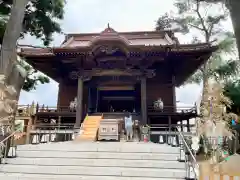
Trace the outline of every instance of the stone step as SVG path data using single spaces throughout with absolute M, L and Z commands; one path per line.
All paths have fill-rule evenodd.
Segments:
M 93 176 L 88 176 L 70 175 L 53 175 L 35 174 L 28 174 L 10 173 L 0 173 L 0 179 L 7 180 L 47 180 L 97 180 L 120 180 L 180 180 L 182 179 L 174 178 L 155 178 L 137 177 L 130 177 L 112 176 L 97 176 L 99 177 Z
M 86 136 L 87 135 L 93 137 L 91 136 L 95 137 L 96 136 L 94 132 L 90 131 L 91 132 L 87 131 L 85 133 L 84 131 L 81 135 L 81 137 L 85 135 Z
M 85 131 L 83 132 L 83 136 L 85 133 L 85 135 L 89 134 L 90 135 L 95 135 L 96 133 L 96 129 L 95 131 L 90 129 L 91 130 Z
M 81 142 L 95 142 L 96 140 L 97 139 L 91 136 L 81 136 L 83 137 L 79 137 L 75 139 L 76 142 L 80 141 Z
M 95 126 L 99 124 L 100 123 L 97 119 L 96 121 L 85 122 L 83 125 L 83 127 L 90 126 Z
M 97 139 L 91 134 L 82 134 L 81 137 L 77 137 L 76 141 L 77 140 L 86 138 L 93 139 Z
M 93 125 L 82 126 L 82 128 L 83 130 L 88 129 L 98 129 L 98 125 L 97 127 L 95 124 Z
M 89 143 L 81 142 L 69 142 L 67 143 L 53 143 L 34 145 L 28 145 L 18 146 L 18 152 L 24 150 L 28 150 L 28 151 L 32 150 L 45 151 L 68 151 L 89 152 L 124 152 L 139 153 L 143 152 L 144 153 L 162 153 L 175 154 L 179 154 L 179 148 L 168 146 L 170 145 L 162 144 L 147 143 L 139 142 L 108 142 L 110 143 L 102 142 Z
M 53 175 L 57 174 L 60 175 L 77 175 L 82 176 L 86 175 L 95 176 L 113 176 L 134 177 L 142 177 L 161 178 L 184 178 L 185 176 L 185 170 L 175 169 L 164 169 L 142 168 L 134 168 L 112 167 L 113 168 L 105 167 L 93 167 L 71 166 L 43 166 L 23 165 L 19 165 L 3 164 L 5 165 L 0 165 L 0 172 L 11 173 L 16 173 L 37 174 L 44 174 Z
M 14 159 L 9 159 L 7 160 L 7 164 L 26 165 L 30 165 L 51 166 L 70 166 L 72 165 L 76 166 L 107 167 L 120 167 L 151 168 L 174 169 L 184 169 L 186 164 L 175 161 L 170 161 L 150 160 L 143 160 L 139 159 L 139 160 L 111 159 L 84 159 L 64 158 L 12 158 Z
M 61 158 L 86 159 L 115 159 L 142 160 L 158 160 L 175 161 L 177 160 L 179 155 L 177 154 L 173 154 L 149 153 L 129 153 L 109 152 L 93 152 L 69 151 L 70 152 L 62 151 L 44 151 L 36 150 L 34 151 L 17 151 L 17 155 L 18 157 L 41 158 Z
M 76 141 L 82 140 L 95 140 L 96 138 L 99 125 L 102 118 L 102 116 L 86 116 L 86 118 L 85 118 L 82 126 L 84 129 L 84 133 L 79 135 L 76 139 Z M 89 136 L 85 136 L 85 134 L 89 135 L 92 137 L 89 139 Z
M 82 135 L 84 136 L 78 137 L 74 140 L 77 142 L 81 141 L 79 142 L 95 142 L 96 140 L 96 138 L 92 136 L 86 135 Z

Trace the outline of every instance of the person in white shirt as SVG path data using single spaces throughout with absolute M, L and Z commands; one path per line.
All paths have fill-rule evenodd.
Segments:
M 126 137 L 127 142 L 128 141 L 133 139 L 133 124 L 132 117 L 129 113 L 128 117 L 125 117 L 125 123 Z

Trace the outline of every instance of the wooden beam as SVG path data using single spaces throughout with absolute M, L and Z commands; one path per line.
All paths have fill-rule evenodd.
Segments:
M 168 123 L 169 133 L 171 131 L 172 127 L 171 116 L 168 116 Z
M 145 125 L 147 124 L 147 106 L 146 91 L 146 77 L 142 77 L 141 82 L 141 110 L 142 120 L 142 124 Z
M 77 98 L 77 103 L 76 116 L 75 129 L 80 129 L 82 117 L 83 108 L 82 104 L 84 103 L 82 103 L 83 99 L 83 78 L 79 77 L 78 80 Z
M 174 107 L 173 111 L 176 112 L 176 85 L 175 81 L 176 83 L 175 77 L 176 76 L 172 75 L 172 89 L 173 103 L 172 101 L 173 105 L 173 109 Z
M 84 70 L 82 69 L 78 71 L 72 71 L 69 75 L 71 79 L 76 79 L 81 76 L 87 77 L 100 76 L 133 76 L 140 77 L 144 76 L 145 77 L 150 78 L 154 76 L 155 76 L 155 70 L 149 69 L 142 70 L 134 69 L 100 69 Z

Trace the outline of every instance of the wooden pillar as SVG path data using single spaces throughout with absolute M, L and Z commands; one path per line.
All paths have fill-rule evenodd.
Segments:
M 58 87 L 58 96 L 57 105 L 57 109 L 60 109 L 61 104 L 61 100 L 62 92 L 61 93 L 62 89 L 62 80 L 60 80 Z
M 33 117 L 29 117 L 26 130 L 26 142 L 24 143 L 28 144 L 32 143 L 30 142 L 31 136 L 30 138 L 31 134 L 33 119 Z
M 187 132 L 190 132 L 190 123 L 188 118 L 187 123 Z
M 58 123 L 57 121 L 58 125 L 58 131 L 60 129 L 61 123 L 61 116 L 58 117 Z
M 96 103 L 96 107 L 95 112 L 98 112 L 99 98 L 99 93 L 100 93 L 97 87 L 97 92 Z
M 79 77 L 78 80 L 77 98 L 76 116 L 75 129 L 80 129 L 82 117 L 83 105 L 82 107 L 83 102 L 82 104 L 83 100 L 83 78 L 81 77 Z
M 171 120 L 171 116 L 168 116 L 168 120 L 169 132 L 171 131 L 171 124 L 172 126 Z
M 88 106 L 87 113 L 92 113 L 92 105 L 93 107 L 92 100 L 92 87 L 89 87 L 88 90 Z
M 182 120 L 180 121 L 181 127 L 181 132 L 183 132 L 183 124 Z
M 142 124 L 145 125 L 147 124 L 147 109 L 146 94 L 146 77 L 142 77 L 141 80 L 141 108 L 142 120 Z
M 36 128 L 38 118 L 36 114 L 35 114 L 33 118 L 32 130 L 35 130 Z
M 177 108 L 176 107 L 176 88 L 175 90 L 176 85 L 175 80 L 175 76 L 172 76 L 172 94 L 173 98 L 172 101 L 173 99 L 172 105 L 173 103 L 173 112 L 176 112 Z

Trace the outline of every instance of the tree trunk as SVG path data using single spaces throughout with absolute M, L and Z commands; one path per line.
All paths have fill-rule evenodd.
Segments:
M 3 39 L 1 50 L 0 63 L 0 74 L 4 74 L 6 76 L 4 77 L 8 77 L 11 71 L 14 61 L 16 61 L 16 44 L 22 30 L 22 23 L 24 18 L 25 12 L 25 8 L 29 0 L 13 0 L 13 5 L 11 10 L 11 14 L 7 24 Z
M 209 97 L 208 93 L 209 85 L 209 79 L 205 76 L 203 76 L 203 84 L 202 95 L 200 107 L 200 114 L 202 118 L 199 120 L 202 122 L 198 122 L 198 133 L 199 135 L 203 135 L 204 133 L 204 124 L 209 118 L 209 102 L 208 97 Z
M 240 10 L 239 12 L 240 6 L 240 0 L 228 0 L 228 4 L 227 5 L 230 11 L 232 21 L 235 34 L 237 40 L 238 52 L 240 58 Z
M 16 107 L 17 103 L 20 93 L 22 87 L 26 76 L 26 72 L 18 64 L 17 60 L 16 47 L 17 41 L 19 37 L 22 30 L 22 23 L 24 18 L 25 12 L 25 8 L 29 0 L 13 0 L 13 5 L 11 10 L 11 14 L 7 24 L 3 39 L 1 50 L 0 63 L 0 122 L 0 137 L 7 136 L 10 132 L 8 131 L 13 131 L 13 129 L 5 128 L 1 125 L 10 125 L 14 123 L 14 115 L 16 111 Z

